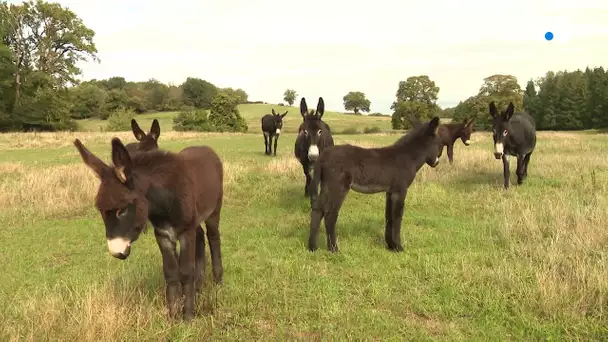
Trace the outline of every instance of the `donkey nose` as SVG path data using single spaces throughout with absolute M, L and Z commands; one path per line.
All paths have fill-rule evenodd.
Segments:
M 121 260 L 124 260 L 129 256 L 130 252 L 130 246 L 129 246 L 122 252 L 118 252 L 112 253 L 112 256 Z
M 503 154 L 501 153 L 494 153 L 495 158 L 497 159 L 501 159 Z

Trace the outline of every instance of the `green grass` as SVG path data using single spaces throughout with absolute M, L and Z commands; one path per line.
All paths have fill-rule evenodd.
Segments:
M 298 107 L 281 106 L 266 104 L 242 104 L 237 107 L 247 122 L 250 132 L 254 133 L 261 132 L 261 117 L 266 114 L 270 114 L 273 107 L 278 112 L 283 113 L 288 110 L 288 115 L 284 118 L 284 132 L 296 132 L 302 120 Z M 324 115 L 323 119 L 329 124 L 333 132 L 338 133 L 348 129 L 361 133 L 367 128 L 377 127 L 383 131 L 387 131 L 391 129 L 391 118 L 388 116 L 382 117 L 361 115 L 361 116 L 350 115 L 327 111 Z M 162 112 L 160 113 L 154 113 L 138 115 L 136 119 L 141 128 L 147 131 L 151 125 L 154 118 L 158 119 L 161 127 L 161 132 L 173 131 L 173 117 L 177 115 L 177 112 Z M 78 120 L 79 128 L 83 131 L 99 132 L 107 126 L 107 120 L 92 119 Z
M 606 136 L 594 134 L 541 132 L 530 164 L 529 177 L 523 186 L 502 190 L 502 166 L 491 154 L 491 135 L 475 132 L 472 146 L 456 145 L 454 166 L 447 163 L 444 155 L 438 168 L 422 167 L 408 194 L 402 227 L 403 253 L 390 253 L 383 244 L 384 194 L 367 195 L 350 192 L 343 206 L 337 225 L 339 254 L 327 253 L 323 228 L 317 253 L 307 252 L 309 201 L 303 197 L 304 176 L 292 153 L 295 134 L 281 136 L 277 158 L 264 156 L 262 136 L 251 135 L 161 133 L 159 146 L 174 151 L 193 144 L 209 144 L 219 153 L 225 165 L 226 191 L 221 224 L 225 285 L 212 287 L 208 254 L 207 285 L 198 299 L 199 315 L 190 325 L 166 319 L 161 257 L 152 233 L 145 234 L 134 244 L 130 258 L 123 262 L 108 255 L 103 223 L 93 204 L 99 180 L 83 164 L 71 142 L 77 137 L 107 162 L 111 137 L 118 134 L 126 143 L 134 140 L 130 133 L 76 133 L 0 134 L 0 239 L 2 243 L 2 277 L 0 281 L 0 340 L 195 340 L 344 340 L 604 340 L 608 339 L 608 227 L 605 208 L 608 203 L 608 159 L 601 152 L 608 148 Z M 399 135 L 336 135 L 336 142 L 379 147 L 394 142 Z M 292 127 L 299 122 L 299 113 L 290 111 Z

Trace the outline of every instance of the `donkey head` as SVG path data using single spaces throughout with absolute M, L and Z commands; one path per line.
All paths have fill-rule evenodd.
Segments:
M 304 97 L 302 97 L 300 105 L 300 111 L 304 121 L 300 126 L 298 137 L 304 137 L 306 146 L 308 146 L 308 156 L 309 160 L 314 162 L 319 156 L 319 146 L 323 146 L 325 137 L 330 133 L 326 124 L 321 119 L 324 113 L 324 101 L 322 97 L 319 97 L 316 113 L 308 111 L 307 105 Z
M 276 134 L 280 134 L 283 124 L 283 118 L 287 115 L 288 111 L 282 114 L 276 113 L 274 109 L 272 109 L 272 114 L 273 114 L 272 118 L 275 124 L 276 130 Z
M 96 197 L 96 206 L 100 213 L 106 228 L 106 234 L 108 246 L 111 255 L 120 259 L 125 259 L 129 256 L 132 243 L 136 241 L 146 225 L 148 210 L 148 203 L 143 192 L 136 190 L 131 159 L 125 147 L 118 138 L 113 138 L 111 142 L 112 146 L 112 156 L 113 166 L 108 166 L 90 151 L 77 139 L 73 142 L 80 154 L 84 163 L 92 169 L 101 181 Z
M 428 122 L 421 124 L 416 128 L 419 133 L 419 146 L 423 149 L 425 158 L 425 163 L 434 169 L 439 163 L 439 158 L 443 149 L 443 146 L 437 136 L 440 120 L 437 115 Z
M 462 141 L 464 145 L 469 146 L 470 144 L 470 137 L 473 132 L 473 124 L 475 120 L 475 118 L 470 118 L 472 119 L 466 119 L 463 123 L 463 127 L 460 132 L 459 136 Z
M 510 120 L 514 113 L 514 106 L 512 102 L 509 103 L 507 110 L 499 114 L 495 104 L 493 101 L 489 105 L 489 110 L 492 117 L 493 138 L 494 142 L 494 155 L 496 159 L 501 159 L 503 155 L 504 151 L 504 143 L 508 136 L 510 132 L 511 127 Z
M 131 119 L 131 124 L 132 130 L 135 137 L 139 142 L 137 146 L 137 150 L 144 151 L 158 149 L 157 141 L 159 137 L 160 133 L 160 128 L 158 120 L 154 119 L 150 129 L 149 133 L 147 134 L 140 128 L 135 119 Z M 128 147 L 131 148 L 131 146 Z

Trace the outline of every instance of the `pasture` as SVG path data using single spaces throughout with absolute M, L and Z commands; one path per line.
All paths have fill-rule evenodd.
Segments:
M 454 165 L 448 164 L 445 150 L 438 168 L 422 167 L 408 193 L 402 229 L 403 253 L 389 252 L 384 244 L 384 194 L 366 195 L 351 191 L 344 202 L 336 228 L 341 252 L 334 254 L 327 252 L 323 227 L 319 239 L 319 250 L 313 253 L 306 250 L 310 219 L 310 201 L 301 194 L 305 176 L 293 154 L 294 132 L 302 120 L 296 107 L 290 107 L 276 157 L 265 156 L 259 122 L 262 112 L 246 116 L 251 134 L 207 134 L 170 132 L 169 114 L 149 116 L 161 119 L 160 148 L 176 151 L 193 144 L 210 144 L 224 161 L 225 196 L 220 227 L 224 268 L 224 286 L 213 287 L 208 247 L 206 284 L 197 302 L 199 316 L 189 324 L 167 321 L 161 256 L 150 228 L 133 246 L 130 257 L 124 262 L 108 255 L 103 222 L 93 203 L 99 179 L 84 165 L 72 143 L 76 137 L 105 161 L 109 161 L 111 137 L 119 136 L 124 143 L 136 141 L 131 132 L 111 133 L 89 132 L 0 135 L 0 240 L 2 244 L 2 277 L 0 281 L 0 340 L 201 340 L 205 337 L 223 341 L 248 340 L 476 340 L 565 339 L 604 340 L 608 338 L 608 157 L 608 139 L 601 134 L 539 132 L 537 146 L 524 186 L 516 186 L 513 166 L 510 190 L 503 190 L 502 163 L 494 159 L 491 133 L 473 132 L 469 148 L 458 141 L 454 148 Z M 339 135 L 341 129 L 360 124 L 345 120 L 332 122 L 338 114 L 326 113 L 336 144 L 350 143 L 365 146 L 382 146 L 394 142 L 401 134 Z M 390 118 L 346 117 L 355 120 L 380 120 L 390 128 Z M 151 122 L 138 119 L 140 126 L 147 131 Z

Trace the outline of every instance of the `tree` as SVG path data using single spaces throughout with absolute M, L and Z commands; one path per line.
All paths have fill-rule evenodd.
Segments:
M 242 89 L 225 88 L 222 88 L 221 91 L 232 97 L 236 99 L 237 103 L 239 104 L 247 102 L 248 98 L 248 94 Z
M 398 87 L 396 94 L 396 99 L 390 107 L 394 112 L 392 116 L 392 125 L 393 129 L 407 129 L 413 126 L 413 120 L 425 121 L 441 113 L 441 109 L 436 103 L 438 97 L 439 87 L 426 75 L 408 77 L 406 81 L 400 81 Z
M 91 59 L 97 61 L 97 50 L 93 42 L 94 32 L 85 26 L 82 21 L 70 10 L 56 3 L 48 3 L 41 0 L 30 0 L 19 4 L 0 3 L 1 28 L 3 32 L 3 42 L 10 50 L 11 61 L 14 69 L 12 80 L 13 87 L 11 101 L 8 107 L 14 122 L 18 122 L 24 127 L 29 124 L 34 125 L 41 129 L 51 129 L 54 124 L 63 127 L 69 127 L 69 107 L 63 103 L 67 96 L 66 85 L 77 83 L 75 77 L 81 74 L 81 70 L 77 67 L 77 63 Z M 47 111 L 42 109 L 44 103 L 52 104 L 53 108 Z M 28 108 L 36 111 L 31 113 L 27 112 Z M 26 100 L 34 102 L 27 104 Z M 55 91 L 56 97 L 52 96 Z
M 184 83 L 180 86 L 182 89 L 182 99 L 186 105 L 201 109 L 210 109 L 213 98 L 219 93 L 217 87 L 211 83 L 199 78 L 188 77 Z
M 343 102 L 345 110 L 353 110 L 355 114 L 359 114 L 359 111 L 368 112 L 370 111 L 371 102 L 368 100 L 363 92 L 355 91 L 351 91 L 343 97 Z
M 97 117 L 100 118 L 108 116 L 107 111 L 106 102 L 108 98 L 108 93 L 103 89 L 98 86 L 91 83 L 86 83 L 80 86 L 69 89 L 70 99 L 73 104 L 71 110 L 71 117 L 77 119 L 81 119 L 93 117 Z
M 222 132 L 247 132 L 248 127 L 243 117 L 241 116 L 237 107 L 237 103 L 236 98 L 220 91 L 213 99 L 211 107 L 211 112 L 208 118 L 210 123 L 214 128 L 216 130 Z
M 291 106 L 295 103 L 296 98 L 298 95 L 295 90 L 291 89 L 287 89 L 286 91 L 285 89 L 283 100 Z

